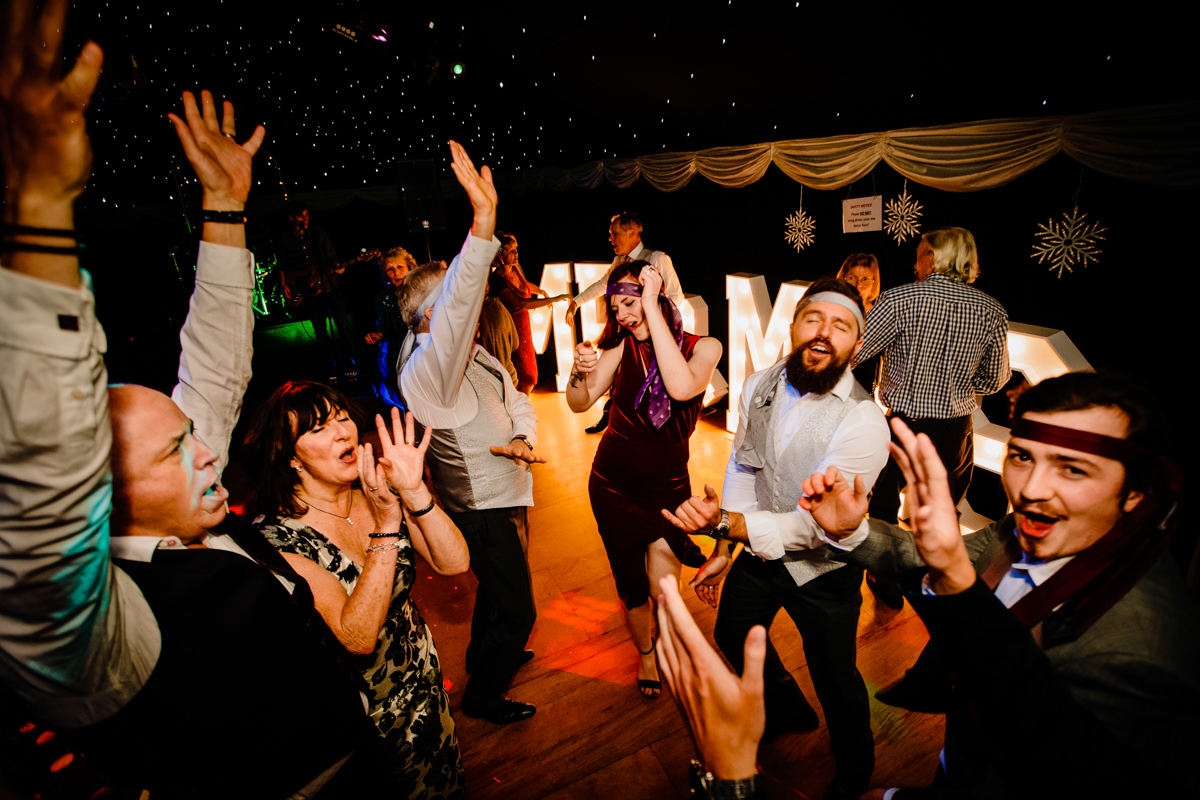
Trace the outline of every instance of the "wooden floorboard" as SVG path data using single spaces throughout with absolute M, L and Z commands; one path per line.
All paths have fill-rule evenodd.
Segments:
M 413 594 L 436 639 L 457 725 L 471 799 L 586 800 L 615 797 L 634 799 L 687 798 L 687 763 L 695 753 L 684 718 L 666 688 L 659 700 L 645 700 L 636 689 L 636 658 L 588 500 L 587 481 L 599 436 L 583 432 L 598 417 L 597 408 L 578 416 L 569 411 L 561 394 L 539 391 L 532 398 L 539 417 L 537 452 L 548 462 L 534 467 L 534 506 L 530 515 L 530 563 L 539 618 L 529 644 L 537 656 L 517 674 L 509 696 L 539 705 L 537 714 L 527 722 L 502 727 L 461 715 L 461 697 L 466 678 L 463 665 L 476 584 L 471 574 L 447 578 L 435 575 L 422 564 Z M 920 785 L 932 779 L 943 734 L 942 716 L 903 712 L 872 700 L 872 722 L 876 740 L 875 786 Z M 925 629 L 908 606 L 898 612 L 879 605 L 865 588 L 859 628 L 859 668 L 871 692 L 898 679 L 928 638 Z M 782 736 L 760 749 L 760 762 L 772 797 L 820 797 L 834 772 L 824 727 L 813 732 Z M 691 443 L 693 492 L 701 495 L 706 482 L 720 490 L 732 437 L 723 429 L 724 413 L 702 417 Z M 783 661 L 819 712 L 798 633 L 787 615 L 779 615 L 770 632 Z M 685 587 L 685 600 L 710 641 L 716 614 Z M 695 572 L 684 568 L 685 581 Z

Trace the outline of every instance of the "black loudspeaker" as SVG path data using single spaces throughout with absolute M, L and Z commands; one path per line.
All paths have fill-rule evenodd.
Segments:
M 440 183 L 438 164 L 432 160 L 398 161 L 398 180 L 403 206 L 407 231 L 412 233 L 446 229 Z

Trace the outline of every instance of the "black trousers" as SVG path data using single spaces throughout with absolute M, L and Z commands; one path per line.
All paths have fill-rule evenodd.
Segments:
M 953 501 L 957 505 L 968 490 L 973 474 L 973 428 L 971 415 L 950 419 L 909 419 L 901 415 L 889 413 L 887 418 L 900 417 L 914 433 L 925 433 L 931 440 L 947 471 Z M 874 487 L 869 509 L 870 516 L 892 524 L 897 520 L 900 506 L 900 492 L 906 485 L 903 473 L 894 459 L 889 458 Z M 892 441 L 900 444 L 893 432 Z
M 753 625 L 769 626 L 780 609 L 785 609 L 798 628 L 817 697 L 823 709 L 837 767 L 836 778 L 850 787 L 867 787 L 874 765 L 874 744 L 867 691 L 856 665 L 856 641 L 863 569 L 845 565 L 798 587 L 782 561 L 765 561 L 745 551 L 736 560 L 724 583 L 714 634 L 716 642 L 739 675 L 744 667 L 744 641 Z M 798 709 L 811 708 L 769 640 L 764 672 L 765 698 L 769 728 L 773 715 L 793 713 Z
M 448 513 L 464 536 L 470 553 L 471 567 L 479 582 L 472 620 L 471 639 L 466 655 L 466 667 L 471 676 L 464 693 L 464 704 L 478 707 L 495 703 L 510 684 L 536 619 L 536 613 L 527 558 L 527 507 Z

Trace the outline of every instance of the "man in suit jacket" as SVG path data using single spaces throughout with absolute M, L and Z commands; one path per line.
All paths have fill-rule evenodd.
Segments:
M 1194 606 L 1166 550 L 1170 524 L 1177 518 L 1176 496 L 1156 457 L 1154 421 L 1147 402 L 1119 378 L 1080 372 L 1044 381 L 1019 398 L 1002 476 L 1014 513 L 981 531 L 961 537 L 945 469 L 927 436 L 915 437 L 900 420 L 892 424 L 905 449 L 892 451 L 919 495 L 912 533 L 872 519 L 870 536 L 845 554 L 845 560 L 900 579 L 952 673 L 954 684 L 938 780 L 929 791 L 932 796 L 1110 796 L 1118 792 L 1169 792 L 1194 778 L 1200 716 L 1200 655 Z M 805 505 L 833 540 L 857 528 L 868 505 L 861 480 L 852 489 L 834 469 L 805 481 Z

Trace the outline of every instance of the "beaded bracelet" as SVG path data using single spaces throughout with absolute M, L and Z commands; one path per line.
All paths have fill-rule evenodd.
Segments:
M 432 511 L 435 505 L 435 502 L 431 495 L 430 503 L 422 509 L 414 511 L 409 511 L 408 515 L 413 518 L 418 518 Z
M 368 537 L 374 539 L 379 538 L 400 538 L 403 534 L 400 532 L 378 532 L 374 533 L 370 533 Z
M 384 552 L 390 550 L 398 550 L 402 548 L 403 542 L 398 541 L 397 541 L 376 545 L 370 545 L 365 550 L 369 553 Z

